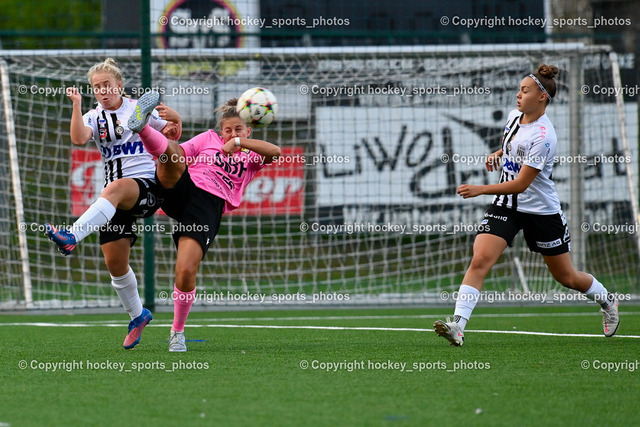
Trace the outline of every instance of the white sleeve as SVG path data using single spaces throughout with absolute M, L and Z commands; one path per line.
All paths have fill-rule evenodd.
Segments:
M 84 114 L 82 117 L 84 125 L 90 129 L 91 129 L 92 133 L 92 137 L 90 141 L 95 139 L 95 133 L 98 126 L 97 121 L 97 117 L 93 114 L 93 110 Z
M 157 111 L 154 109 L 149 119 L 149 125 L 153 128 L 158 131 L 162 131 L 162 129 L 166 126 L 168 122 L 165 120 L 160 118 Z
M 529 143 L 529 151 L 523 164 L 539 170 L 543 170 L 548 161 L 550 156 L 552 156 L 552 144 L 556 143 L 548 137 L 543 137 L 542 135 L 538 135 L 533 142 Z

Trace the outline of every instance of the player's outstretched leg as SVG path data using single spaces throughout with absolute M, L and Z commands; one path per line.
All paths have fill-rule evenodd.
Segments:
M 160 103 L 160 95 L 154 91 L 146 93 L 138 99 L 134 113 L 130 117 L 128 121 L 128 126 L 131 131 L 138 133 L 140 133 L 148 121 L 153 111 Z
M 148 121 L 154 107 L 158 105 L 159 101 L 159 95 L 155 92 L 151 92 L 142 96 L 138 101 L 135 114 L 131 115 L 128 125 L 131 130 L 138 133 L 144 147 L 147 152 L 159 158 L 159 163 L 157 167 L 157 175 L 161 185 L 167 188 L 171 188 L 175 185 L 186 169 L 186 165 L 182 156 L 180 146 L 174 141 L 169 142 L 165 136 L 160 132 L 148 125 Z
M 152 314 L 148 309 L 144 308 L 140 316 L 130 321 L 128 328 L 128 334 L 125 339 L 123 345 L 124 349 L 130 349 L 136 346 L 140 341 L 142 332 L 144 328 L 153 318 Z
M 72 233 L 64 229 L 59 230 L 52 225 L 46 222 L 45 227 L 45 235 L 58 246 L 60 253 L 66 256 L 71 254 L 75 248 L 77 243 L 76 238 Z
M 138 133 L 144 147 L 147 152 L 159 158 L 159 162 L 156 171 L 157 177 L 160 185 L 167 189 L 173 188 L 181 178 L 186 169 L 182 148 L 174 141 L 169 141 L 165 135 L 148 125 L 148 121 L 154 107 L 158 105 L 159 99 L 159 95 L 155 92 L 151 92 L 140 97 L 136 109 L 136 113 L 131 116 L 128 122 L 129 128 Z
M 435 321 L 433 326 L 437 335 L 443 337 L 449 341 L 452 346 L 462 346 L 464 342 L 464 335 L 463 331 L 460 327 L 457 322 L 451 322 L 450 318 L 447 318 L 447 322 L 439 320 Z
M 570 254 L 567 252 L 559 255 L 547 256 L 542 255 L 553 277 L 561 284 L 566 287 L 580 292 L 589 299 L 597 303 L 601 306 L 601 311 L 603 318 L 603 332 L 606 337 L 610 337 L 614 336 L 618 329 L 620 322 L 618 310 L 618 301 L 615 295 L 609 292 L 605 286 L 592 275 L 575 269 L 571 261 Z
M 78 243 L 111 220 L 116 212 L 116 207 L 120 202 L 125 200 L 118 199 L 113 203 L 104 197 L 106 193 L 116 188 L 120 189 L 126 186 L 134 185 L 137 191 L 138 185 L 134 180 L 128 178 L 124 178 L 110 183 L 97 200 L 76 220 L 71 228 L 72 231 L 63 229 L 58 230 L 49 223 L 45 224 L 45 235 L 58 246 L 60 252 L 65 256 L 71 254 Z

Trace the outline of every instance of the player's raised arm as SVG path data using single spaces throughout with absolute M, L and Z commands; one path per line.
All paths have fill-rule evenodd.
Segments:
M 71 140 L 74 145 L 85 145 L 92 137 L 92 130 L 84 124 L 81 109 L 81 95 L 75 87 L 67 87 L 66 92 L 68 97 L 72 102 L 72 114 L 70 128 L 70 132 Z
M 181 117 L 177 111 L 165 105 L 165 104 L 161 102 L 156 108 L 160 117 L 164 120 L 178 124 L 181 124 Z
M 272 162 L 276 159 L 281 156 L 281 152 L 280 147 L 266 141 L 253 139 L 236 137 L 226 142 L 222 148 L 222 150 L 225 154 L 229 155 L 242 148 L 248 149 L 264 157 L 263 164 L 268 164 Z
M 170 140 L 179 140 L 182 132 L 182 123 L 181 118 L 178 112 L 162 103 L 160 103 L 156 108 L 157 112 L 158 110 L 159 117 L 168 122 L 166 126 L 162 129 L 162 133 Z

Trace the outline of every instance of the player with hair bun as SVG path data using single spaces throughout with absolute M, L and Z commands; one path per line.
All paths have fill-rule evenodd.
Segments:
M 618 301 L 594 276 L 575 269 L 570 258 L 570 237 L 568 228 L 552 178 L 552 172 L 557 143 L 555 129 L 546 114 L 546 108 L 556 94 L 556 84 L 554 79 L 559 70 L 556 66 L 542 64 L 535 73 L 527 75 L 521 82 L 517 97 L 517 108 L 509 114 L 502 141 L 502 148 L 487 158 L 486 167 L 488 171 L 498 170 L 502 159 L 500 183 L 491 185 L 472 185 L 464 184 L 458 187 L 457 193 L 465 199 L 485 194 L 495 195 L 493 202 L 486 211 L 481 230 L 477 235 L 473 247 L 473 257 L 461 284 L 455 306 L 454 322 L 437 320 L 433 325 L 437 335 L 445 338 L 455 347 L 464 343 L 464 329 L 478 300 L 486 276 L 506 247 L 511 245 L 514 237 L 522 229 L 530 251 L 540 253 L 553 277 L 564 286 L 581 292 L 588 298 L 600 304 L 603 317 L 604 336 L 612 337 L 619 327 Z
M 281 155 L 280 147 L 265 141 L 250 139 L 251 129 L 239 116 L 236 110 L 237 99 L 230 100 L 216 110 L 220 134 L 211 129 L 179 145 L 175 141 L 171 141 L 147 124 L 152 111 L 159 102 L 159 95 L 154 92 L 141 96 L 135 113 L 129 120 L 129 128 L 138 133 L 147 151 L 159 157 L 156 174 L 158 183 L 164 188 L 162 208 L 171 217 L 178 221 L 173 237 L 177 252 L 173 298 L 174 304 L 174 317 L 169 342 L 169 352 L 187 351 L 184 333 L 184 326 L 195 297 L 196 275 L 200 263 L 219 230 L 222 215 L 238 207 L 245 187 L 261 169 Z
M 75 87 L 67 87 L 67 95 L 73 104 L 70 131 L 71 140 L 74 145 L 82 146 L 92 139 L 103 156 L 105 184 L 99 198 L 82 214 L 69 230 L 57 228 L 50 224 L 45 224 L 47 237 L 55 243 L 63 255 L 70 255 L 81 240 L 100 229 L 100 245 L 112 280 L 112 284 L 124 308 L 131 317 L 127 335 L 123 344 L 127 350 L 138 344 L 143 329 L 153 317 L 149 310 L 143 307 L 138 292 L 136 275 L 129 265 L 130 250 L 137 238 L 133 228 L 137 218 L 152 216 L 159 207 L 155 178 L 155 163 L 152 155 L 146 152 L 136 133 L 132 132 L 127 126 L 128 119 L 134 112 L 137 101 L 124 97 L 122 73 L 115 60 L 109 58 L 91 67 L 88 73 L 88 79 L 98 106 L 83 115 L 81 111 L 81 95 Z M 181 119 L 176 111 L 163 105 L 158 107 L 159 113 L 152 116 L 151 125 L 172 139 L 179 139 L 181 132 Z

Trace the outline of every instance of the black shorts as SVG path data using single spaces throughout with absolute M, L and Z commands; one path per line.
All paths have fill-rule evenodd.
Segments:
M 203 258 L 219 230 L 225 203 L 223 199 L 197 187 L 191 179 L 189 172 L 186 170 L 172 189 L 162 189 L 162 208 L 166 214 L 178 222 L 174 229 L 172 235 L 177 249 L 180 236 L 188 236 L 198 241 L 203 249 Z
M 135 244 L 137 236 L 133 229 L 137 219 L 151 216 L 159 209 L 161 200 L 158 195 L 160 187 L 150 179 L 144 178 L 133 178 L 137 183 L 139 187 L 139 196 L 134 207 L 129 210 L 116 209 L 116 212 L 111 220 L 101 228 L 99 235 L 99 241 L 101 245 L 124 238 L 130 238 L 132 247 Z
M 558 255 L 569 252 L 571 239 L 566 219 L 562 213 L 547 215 L 525 213 L 502 207 L 490 205 L 484 215 L 484 219 L 481 223 L 478 234 L 490 234 L 503 238 L 510 247 L 514 238 L 522 228 L 524 236 L 530 251 L 549 256 Z

